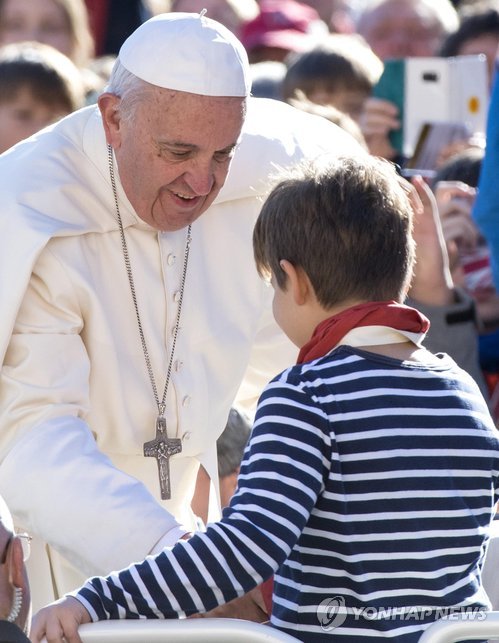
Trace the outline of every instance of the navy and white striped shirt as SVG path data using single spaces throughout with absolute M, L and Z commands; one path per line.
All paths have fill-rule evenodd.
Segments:
M 342 345 L 326 357 L 290 368 L 272 381 L 263 392 L 239 477 L 239 488 L 221 521 L 172 548 L 105 579 L 93 578 L 76 594 L 94 618 L 172 618 L 207 611 L 242 594 L 276 573 L 271 624 L 308 643 L 330 639 L 351 642 L 387 638 L 403 643 L 418 641 L 423 627 L 450 608 L 480 609 L 488 605 L 479 580 L 495 504 L 498 499 L 499 439 L 485 403 L 474 381 L 448 357 L 442 355 L 435 366 L 404 362 Z

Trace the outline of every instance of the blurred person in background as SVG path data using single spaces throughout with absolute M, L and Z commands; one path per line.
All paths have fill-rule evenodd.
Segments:
M 285 62 L 273 61 L 262 61 L 250 64 L 250 69 L 252 81 L 252 87 L 251 92 L 253 96 L 263 98 L 269 98 L 277 100 L 282 100 L 282 83 L 286 74 L 287 68 Z
M 301 0 L 306 4 L 312 6 L 319 14 L 322 20 L 327 24 L 330 31 L 334 33 L 354 33 L 357 31 L 356 26 L 356 21 L 358 13 L 361 9 L 369 0 Z
M 439 51 L 439 55 L 447 57 L 451 56 L 484 54 L 487 58 L 489 80 L 492 84 L 497 49 L 499 45 L 499 2 L 478 2 L 475 4 L 467 6 L 460 12 L 461 22 L 459 28 L 445 39 Z
M 88 12 L 90 28 L 95 42 L 95 53 L 97 57 L 117 54 L 122 43 L 140 24 L 152 16 L 153 12 L 147 0 L 84 0 Z
M 287 102 L 296 108 L 306 112 L 312 114 L 325 118 L 334 124 L 346 131 L 367 151 L 367 146 L 357 122 L 348 114 L 333 105 L 322 105 L 308 100 L 304 94 L 297 90 L 295 97 L 290 97 Z
M 86 93 L 91 101 L 96 92 L 103 88 L 99 78 L 88 68 L 94 56 L 94 40 L 90 30 L 88 13 L 84 0 L 20 0 L 0 0 L 0 45 L 29 41 L 34 41 L 50 45 L 64 54 L 80 69 L 86 86 Z
M 259 13 L 259 6 L 257 0 L 171 0 L 170 5 L 170 11 L 185 12 L 199 12 L 206 8 L 206 15 L 212 19 L 216 20 L 228 28 L 239 37 L 242 26 L 247 22 L 254 19 Z
M 332 105 L 358 122 L 366 100 L 370 95 L 383 70 L 383 64 L 362 37 L 352 34 L 330 34 L 320 44 L 303 53 L 290 56 L 287 61 L 287 71 L 282 84 L 283 99 L 288 100 L 296 95 L 296 91 L 301 90 L 308 100 L 321 105 Z
M 21 42 L 0 47 L 0 153 L 52 123 L 80 108 L 84 105 L 85 89 L 82 77 L 79 71 L 69 58 L 49 45 L 36 42 Z
M 94 54 L 94 43 L 89 27 L 87 10 L 83 0 L 24 0 L 0 0 L 0 45 L 24 41 L 35 41 L 50 45 L 57 49 L 67 56 L 79 67 L 85 67 Z
M 243 412 L 234 407 L 230 411 L 226 427 L 220 436 L 217 440 L 217 450 L 220 496 L 221 508 L 227 507 L 237 488 L 237 481 L 244 452 L 247 443 L 251 432 L 251 421 Z
M 309 50 L 328 34 L 328 28 L 313 8 L 295 0 L 260 0 L 260 10 L 257 16 L 243 25 L 240 35 L 241 41 L 247 52 L 250 63 L 265 61 L 273 61 L 284 62 L 289 53 L 303 52 Z
M 370 0 L 359 14 L 357 24 L 357 32 L 363 36 L 375 52 L 383 61 L 390 58 L 398 58 L 432 56 L 436 54 L 446 36 L 456 30 L 459 25 L 459 17 L 450 0 Z
M 450 0 L 371 0 L 358 15 L 357 29 L 382 61 L 395 58 L 420 57 L 436 56 L 445 38 L 459 27 L 459 15 Z M 400 127 L 398 107 L 389 101 L 371 96 L 365 103 L 361 121 L 361 129 L 372 154 L 394 160 L 396 154 L 389 141 L 389 132 Z
M 237 486 L 237 479 L 244 452 L 251 430 L 251 421 L 243 410 L 231 407 L 225 428 L 217 440 L 217 447 L 218 483 L 221 509 L 228 506 Z M 192 510 L 199 519 L 202 529 L 210 519 L 207 511 L 211 480 L 204 467 L 200 467 L 196 483 L 196 488 L 191 505 Z
M 444 237 L 447 246 L 453 283 L 473 299 L 477 317 L 477 343 L 479 350 L 479 361 L 487 387 L 490 409 L 497 424 L 499 420 L 499 295 L 494 285 L 490 261 L 490 253 L 486 240 L 477 228 L 472 216 L 484 153 L 483 148 L 471 147 L 451 157 L 439 167 L 432 181 L 432 186 L 435 194 Z

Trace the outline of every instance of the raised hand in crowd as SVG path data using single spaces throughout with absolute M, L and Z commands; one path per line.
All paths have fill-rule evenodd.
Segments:
M 363 109 L 359 119 L 359 124 L 370 153 L 388 159 L 394 159 L 397 153 L 391 144 L 389 138 L 390 131 L 398 129 L 401 125 L 399 118 L 399 111 L 396 105 L 390 101 L 375 97 L 368 97 L 364 103 Z

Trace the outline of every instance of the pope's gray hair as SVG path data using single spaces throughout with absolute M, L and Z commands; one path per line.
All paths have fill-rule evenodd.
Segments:
M 116 95 L 121 98 L 119 110 L 123 119 L 128 120 L 134 116 L 137 106 L 149 97 L 151 93 L 155 90 L 155 86 L 141 79 L 129 71 L 123 66 L 118 58 L 115 63 L 111 72 L 107 86 L 105 91 Z

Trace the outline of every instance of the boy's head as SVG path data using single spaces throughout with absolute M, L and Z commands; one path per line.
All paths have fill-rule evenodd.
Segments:
M 397 174 L 394 166 L 386 161 L 365 155 L 361 158 L 341 157 L 328 162 L 325 166 L 302 166 L 286 176 L 272 191 L 265 203 L 256 223 L 253 236 L 254 254 L 258 271 L 262 275 L 271 274 L 276 288 L 282 290 L 287 289 L 287 277 L 281 266 L 283 260 L 302 270 L 308 278 L 320 305 L 325 311 L 349 301 L 366 301 L 403 300 L 411 277 L 414 258 L 414 243 L 412 237 L 412 209 L 403 180 Z
M 324 105 L 332 105 L 351 116 L 355 120 L 359 119 L 365 101 L 370 95 L 383 70 L 383 64 L 361 37 L 356 35 L 332 34 L 320 44 L 305 53 L 297 54 L 288 61 L 288 67 L 282 83 L 282 92 L 284 100 L 288 101 L 296 96 L 296 92 L 300 91 L 312 102 Z
M 16 143 L 33 134 L 47 125 L 83 106 L 84 102 L 84 84 L 81 74 L 74 64 L 64 55 L 50 46 L 34 42 L 13 44 L 0 47 L 0 152 L 4 151 Z

